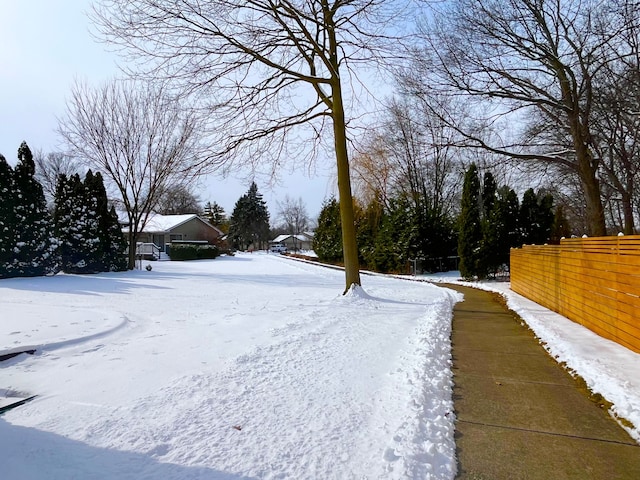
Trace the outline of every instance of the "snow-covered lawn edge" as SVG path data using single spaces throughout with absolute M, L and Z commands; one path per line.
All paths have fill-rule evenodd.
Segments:
M 504 297 L 509 308 L 519 315 L 535 334 L 542 345 L 556 361 L 565 365 L 570 373 L 580 376 L 592 392 L 602 395 L 612 405 L 608 413 L 640 444 L 640 355 L 614 342 L 599 336 L 587 328 L 528 299 L 512 291 L 509 282 L 465 282 L 456 277 L 441 277 L 435 276 L 430 278 L 415 277 L 416 280 L 438 283 L 451 283 L 498 293 Z

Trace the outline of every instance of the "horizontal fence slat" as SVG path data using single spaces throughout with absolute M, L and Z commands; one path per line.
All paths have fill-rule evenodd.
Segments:
M 511 250 L 511 286 L 512 290 L 588 328 L 601 336 L 616 342 L 640 354 L 640 235 L 633 236 L 563 239 L 559 245 L 526 246 Z

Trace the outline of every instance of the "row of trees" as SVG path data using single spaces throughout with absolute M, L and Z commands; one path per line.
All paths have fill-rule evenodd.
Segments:
M 526 244 L 540 244 L 559 241 L 561 237 L 569 235 L 570 230 L 561 208 L 554 209 L 552 195 L 529 189 L 524 193 L 521 204 L 514 190 L 505 185 L 498 188 L 491 172 L 485 172 L 482 185 L 476 164 L 472 164 L 465 173 L 460 215 L 458 219 L 458 254 L 460 258 L 459 268 L 462 276 L 466 278 L 483 278 L 496 275 L 499 271 L 508 269 L 510 249 Z
M 127 242 L 122 231 L 115 208 L 109 205 L 102 177 L 99 172 L 94 174 L 89 169 L 83 182 L 77 173 L 69 177 L 63 174 L 59 176 L 56 189 L 53 218 L 54 232 L 59 244 L 60 269 L 67 273 L 91 273 L 128 270 L 127 252 Z
M 439 271 L 448 267 L 448 260 L 456 255 L 456 235 L 454 221 L 448 218 L 430 216 L 428 211 L 420 210 L 407 197 L 399 197 L 390 200 L 388 207 L 383 207 L 377 202 L 371 202 L 364 207 L 356 202 L 354 206 L 359 257 L 360 263 L 370 269 L 382 272 L 405 272 L 410 259 L 419 261 L 421 270 Z M 333 263 L 341 261 L 343 253 L 340 233 L 341 225 L 338 202 L 333 198 L 325 202 L 319 216 L 317 227 L 315 231 L 313 247 L 320 260 Z
M 459 255 L 461 273 L 466 278 L 485 278 L 508 268 L 510 249 L 526 244 L 542 244 L 571 234 L 562 208 L 554 208 L 553 196 L 547 193 L 526 189 L 521 202 L 514 190 L 506 185 L 498 187 L 491 172 L 486 171 L 481 184 L 478 169 L 473 163 L 465 173 L 459 214 L 442 216 L 413 200 L 405 194 L 389 198 L 386 207 L 377 201 L 371 201 L 365 208 L 355 203 L 356 223 L 360 262 L 370 269 L 383 272 L 405 272 L 411 261 L 422 270 L 435 271 L 454 269 Z M 338 262 L 342 259 L 341 228 L 338 201 L 331 199 L 323 204 L 314 238 L 314 249 L 321 261 Z
M 0 278 L 47 275 L 62 270 L 69 273 L 92 273 L 104 271 L 118 271 L 127 269 L 126 254 L 126 243 L 121 231 L 115 209 L 109 209 L 106 193 L 101 175 L 89 171 L 83 183 L 77 174 L 70 177 L 60 176 L 56 187 L 54 213 L 49 212 L 42 185 L 35 177 L 36 167 L 32 153 L 24 141 L 18 149 L 18 162 L 15 168 L 11 167 L 4 157 L 0 155 Z

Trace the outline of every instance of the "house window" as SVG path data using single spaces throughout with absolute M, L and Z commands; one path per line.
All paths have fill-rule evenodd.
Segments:
M 181 240 L 183 239 L 182 234 L 170 234 L 170 242 L 172 242 L 176 240 Z

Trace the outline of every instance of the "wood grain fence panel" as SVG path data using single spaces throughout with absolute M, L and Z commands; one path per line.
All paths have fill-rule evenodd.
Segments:
M 640 354 L 640 236 L 626 236 L 568 239 L 562 240 L 559 246 L 525 246 L 511 251 L 511 288 L 516 292 L 590 329 L 601 336 L 612 340 Z

